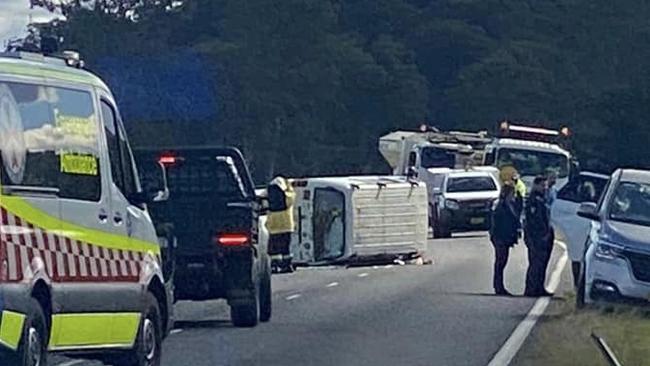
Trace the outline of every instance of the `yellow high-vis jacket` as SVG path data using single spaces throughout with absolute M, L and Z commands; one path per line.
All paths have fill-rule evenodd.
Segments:
M 278 177 L 273 180 L 269 186 L 269 190 L 268 192 L 270 204 L 268 216 L 266 223 L 266 227 L 270 235 L 278 234 L 289 233 L 294 231 L 295 227 L 293 211 L 293 208 L 295 200 L 295 192 L 292 187 L 286 179 L 282 177 Z M 272 191 L 278 188 L 283 193 L 284 201 L 281 205 L 273 205 Z

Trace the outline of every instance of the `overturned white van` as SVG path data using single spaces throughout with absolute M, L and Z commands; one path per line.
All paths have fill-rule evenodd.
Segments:
M 294 263 L 300 265 L 338 263 L 385 257 L 417 257 L 425 251 L 428 233 L 427 189 L 423 182 L 411 181 L 403 177 L 389 176 L 356 176 L 354 177 L 324 177 L 297 179 L 293 181 L 296 197 L 294 211 L 296 226 L 292 239 L 291 247 Z

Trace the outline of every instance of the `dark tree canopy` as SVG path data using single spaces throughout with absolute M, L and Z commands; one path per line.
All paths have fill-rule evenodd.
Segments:
M 646 68 L 650 54 L 649 5 L 631 1 L 578 0 L 546 1 L 522 0 L 154 0 L 70 0 L 61 5 L 50 0 L 33 0 L 32 4 L 65 14 L 67 20 L 56 27 L 67 47 L 80 50 L 93 70 L 105 76 L 124 104 L 137 106 L 136 95 L 152 90 L 146 104 L 177 99 L 180 106 L 213 103 L 216 112 L 192 119 L 158 114 L 126 116 L 137 143 L 164 144 L 176 139 L 184 143 L 216 142 L 241 146 L 254 165 L 257 177 L 265 178 L 274 172 L 296 175 L 373 172 L 387 171 L 376 150 L 378 136 L 397 128 L 414 128 L 423 121 L 454 129 L 492 129 L 500 119 L 539 121 L 550 128 L 568 124 L 575 130 L 576 147 L 584 165 L 604 170 L 618 165 L 647 167 L 650 156 L 650 125 L 646 123 L 650 94 Z M 173 54 L 196 56 L 185 77 Z M 129 78 L 126 73 L 138 74 L 138 78 Z M 186 98 L 179 97 L 179 91 L 189 94 Z M 121 70 L 120 62 L 131 63 Z M 152 62 L 170 64 L 153 66 Z

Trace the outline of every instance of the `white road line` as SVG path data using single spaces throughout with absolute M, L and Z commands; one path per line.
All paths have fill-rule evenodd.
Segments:
M 173 329 L 170 331 L 170 335 L 177 334 L 183 332 L 183 329 Z
M 393 264 L 389 264 L 384 266 L 385 269 L 389 269 L 395 266 Z
M 516 328 L 500 349 L 489 363 L 488 366 L 505 366 L 509 365 L 526 340 L 539 318 L 544 312 L 551 301 L 551 297 L 544 297 L 538 299 L 527 315 Z M 555 291 L 560 283 L 561 275 L 567 262 L 567 255 L 565 251 L 558 261 L 549 281 L 548 287 L 551 292 Z
M 338 286 L 340 284 L 337 282 L 333 282 L 328 284 L 325 286 L 329 288 Z
M 286 299 L 288 301 L 290 301 L 301 297 L 301 294 L 292 294 L 294 295 L 287 296 Z
M 365 272 L 363 273 L 358 274 L 358 277 L 362 277 L 361 278 L 369 276 L 367 275 L 369 274 Z

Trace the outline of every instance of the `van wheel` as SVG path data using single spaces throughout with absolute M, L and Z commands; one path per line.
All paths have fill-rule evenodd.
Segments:
M 145 312 L 142 317 L 134 347 L 121 361 L 117 363 L 117 366 L 159 366 L 161 362 L 162 340 L 162 331 L 160 309 L 157 299 L 150 293 L 146 293 Z
M 271 277 L 270 266 L 266 265 L 263 273 L 260 280 L 260 291 L 259 295 L 260 301 L 260 311 L 259 320 L 262 322 L 267 322 L 271 319 L 272 313 L 272 292 Z
M 241 304 L 234 305 L 230 307 L 231 319 L 234 326 L 239 327 L 253 327 L 258 324 L 259 316 L 259 295 L 256 290 L 255 297 L 248 302 Z
M 0 364 L 4 365 L 29 366 L 47 366 L 47 351 L 46 346 L 48 341 L 47 336 L 48 333 L 44 313 L 40 305 L 35 299 L 31 298 L 29 302 L 29 310 L 23 328 L 23 333 L 19 341 L 19 346 L 17 352 L 7 351 L 0 351 Z

